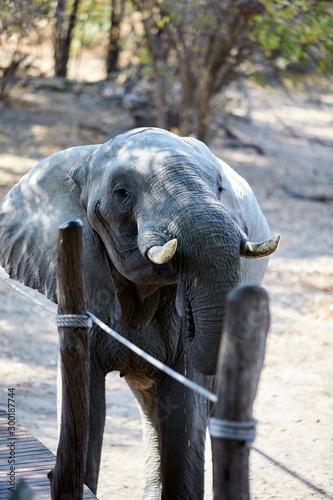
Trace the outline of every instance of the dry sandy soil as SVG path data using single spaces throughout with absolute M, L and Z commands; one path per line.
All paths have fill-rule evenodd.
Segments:
M 259 421 L 255 446 L 326 492 L 326 499 L 333 496 L 333 438 L 333 387 L 332 380 L 333 346 L 332 326 L 333 314 L 333 202 L 325 199 L 333 196 L 333 172 L 332 157 L 333 135 L 333 94 L 327 83 L 318 82 L 313 86 L 287 94 L 279 89 L 249 88 L 252 102 L 251 123 L 236 117 L 231 125 L 244 144 L 236 148 L 224 139 L 218 127 L 211 145 L 212 150 L 231 165 L 251 183 L 273 232 L 280 232 L 282 236 L 279 251 L 270 261 L 264 284 L 270 296 L 271 322 L 264 367 L 253 414 Z M 130 118 L 110 96 L 111 90 L 101 85 L 88 86 L 73 92 L 55 92 L 36 83 L 32 86 L 14 89 L 5 104 L 0 104 L 0 189 L 1 197 L 27 171 L 44 157 L 66 147 L 82 144 L 102 142 L 133 126 Z M 0 395 L 0 409 L 6 409 L 7 387 L 16 387 L 17 420 L 55 453 L 57 444 L 56 395 L 57 333 L 50 315 L 0 283 Z M 143 489 L 143 457 L 139 414 L 135 401 L 124 381 L 116 374 L 109 374 L 107 384 L 107 415 L 98 496 L 101 500 L 141 498 Z M 252 499 L 306 500 L 324 497 L 253 451 L 251 455 L 251 483 Z M 212 498 L 209 445 L 207 455 L 206 499 Z M 232 111 L 241 116 L 244 111 L 240 102 Z M 247 147 L 244 143 L 250 143 L 256 147 Z M 218 124 L 218 111 L 214 119 Z

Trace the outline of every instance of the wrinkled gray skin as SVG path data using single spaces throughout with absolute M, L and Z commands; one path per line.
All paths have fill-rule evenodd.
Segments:
M 134 129 L 102 145 L 72 148 L 53 155 L 40 163 L 11 190 L 0 207 L 0 262 L 11 276 L 40 291 L 56 302 L 56 283 L 55 279 L 57 227 L 69 219 L 80 218 L 84 225 L 84 274 L 88 309 L 127 338 L 168 365 L 209 389 L 213 389 L 215 369 L 222 330 L 226 293 L 242 281 L 261 281 L 268 260 L 251 260 L 240 258 L 239 251 L 243 231 L 252 241 L 261 241 L 269 236 L 267 223 L 248 184 L 227 165 L 215 157 L 205 145 L 192 138 L 182 139 L 161 129 Z M 86 484 L 96 492 L 105 415 L 105 375 L 114 369 L 124 376 L 140 405 L 143 422 L 146 453 L 146 481 L 145 499 L 203 499 L 204 449 L 205 433 L 210 407 L 206 400 L 158 371 L 115 341 L 96 327 L 90 331 L 91 373 L 91 397 L 89 445 Z M 177 237 L 178 249 L 168 264 L 155 265 L 146 257 L 149 247 L 162 244 Z

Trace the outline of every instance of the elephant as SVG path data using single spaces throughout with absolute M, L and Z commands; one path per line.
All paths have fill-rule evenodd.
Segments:
M 58 152 L 40 162 L 13 187 L 0 205 L 0 262 L 12 278 L 38 290 L 56 303 L 57 227 L 68 220 L 79 219 L 83 222 L 83 270 L 87 309 L 118 332 L 161 361 L 213 392 L 227 293 L 242 282 L 261 282 L 267 265 L 267 257 L 278 248 L 279 234 L 271 237 L 267 222 L 249 185 L 230 167 L 214 155 L 206 145 L 194 138 L 183 138 L 162 129 L 146 127 L 132 130 L 116 136 L 104 144 L 75 147 Z M 204 398 L 156 369 L 95 325 L 89 331 L 90 365 L 90 403 L 89 438 L 85 482 L 95 494 L 97 489 L 105 416 L 105 376 L 116 370 L 126 381 L 138 401 L 143 425 L 146 479 L 144 497 L 148 499 L 202 499 L 204 494 L 204 457 L 205 435 L 212 404 Z

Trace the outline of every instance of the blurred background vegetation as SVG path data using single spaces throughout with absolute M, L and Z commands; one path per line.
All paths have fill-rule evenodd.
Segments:
M 107 80 L 123 87 L 136 106 L 152 107 L 149 124 L 172 130 L 183 135 L 192 135 L 207 141 L 210 113 L 214 98 L 232 83 L 238 82 L 246 95 L 246 82 L 251 78 L 262 84 L 282 84 L 285 72 L 331 74 L 333 62 L 333 4 L 329 1 L 299 0 L 99 0 L 0 0 L 0 98 L 5 99 L 13 85 L 23 78 L 45 77 L 58 79 L 64 86 L 72 80 L 91 81 Z M 89 71 L 84 71 L 87 59 L 96 61 L 96 67 L 89 65 Z

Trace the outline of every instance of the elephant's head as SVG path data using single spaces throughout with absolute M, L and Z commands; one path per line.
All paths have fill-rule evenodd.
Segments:
M 274 252 L 278 243 L 277 237 L 258 244 L 250 243 L 244 231 L 251 227 L 250 213 L 257 214 L 256 228 L 261 225 L 265 237 L 268 228 L 249 188 L 202 144 L 192 139 L 183 139 L 159 129 L 138 129 L 116 137 L 104 145 L 73 149 L 54 155 L 37 166 L 16 186 L 3 202 L 0 213 L 1 262 L 13 276 L 55 298 L 55 259 L 57 225 L 74 217 L 81 217 L 85 226 L 85 275 L 89 308 L 102 314 L 102 308 L 108 309 L 106 316 L 115 316 L 120 302 L 122 321 L 126 322 L 130 308 L 126 304 L 126 288 L 135 286 L 138 296 L 152 301 L 157 290 L 162 286 L 177 285 L 176 311 L 183 317 L 185 348 L 197 369 L 204 374 L 214 374 L 222 329 L 226 294 L 241 281 L 241 256 L 259 258 Z M 154 310 L 146 306 L 147 316 Z

